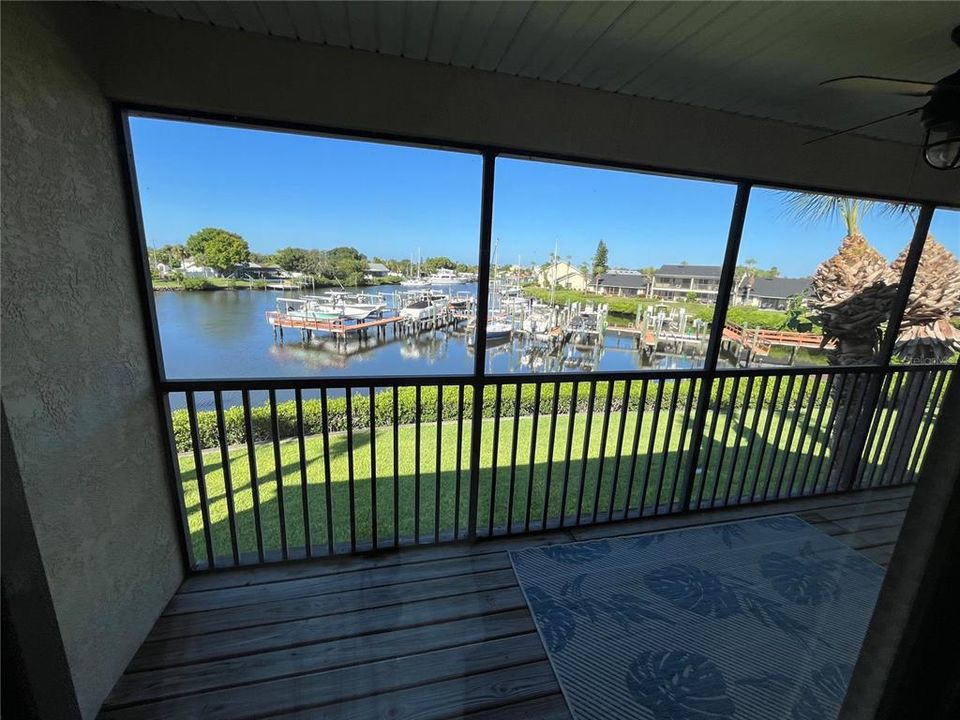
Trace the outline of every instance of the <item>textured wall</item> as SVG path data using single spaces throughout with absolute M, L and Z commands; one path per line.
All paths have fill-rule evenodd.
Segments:
M 92 717 L 181 579 L 173 506 L 166 483 L 162 437 L 151 379 L 144 323 L 138 299 L 134 258 L 125 211 L 111 109 L 97 87 L 47 29 L 44 11 L 14 2 L 2 8 L 2 391 L 14 445 L 21 464 L 22 478 L 83 716 Z

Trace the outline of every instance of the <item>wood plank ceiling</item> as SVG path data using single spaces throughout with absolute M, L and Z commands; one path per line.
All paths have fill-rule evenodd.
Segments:
M 820 81 L 840 76 L 862 74 L 935 81 L 960 67 L 960 50 L 949 41 L 950 29 L 960 23 L 960 2 L 430 2 L 124 2 L 116 4 L 156 14 L 238 30 L 513 75 L 795 123 L 832 132 L 924 104 L 914 98 L 859 94 L 817 87 Z M 862 132 L 875 137 L 914 143 L 922 139 L 918 119 L 910 117 L 888 121 Z

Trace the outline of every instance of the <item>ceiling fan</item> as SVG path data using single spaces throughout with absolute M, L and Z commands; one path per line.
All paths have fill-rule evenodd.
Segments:
M 925 160 L 932 168 L 947 170 L 960 168 L 960 70 L 933 83 L 928 82 L 862 75 L 836 78 L 822 82 L 819 86 L 860 92 L 881 93 L 929 99 L 925 105 L 914 108 L 814 139 L 806 144 L 848 133 L 898 117 L 918 114 L 925 131 L 923 146 Z M 960 46 L 960 24 L 950 34 L 954 43 Z

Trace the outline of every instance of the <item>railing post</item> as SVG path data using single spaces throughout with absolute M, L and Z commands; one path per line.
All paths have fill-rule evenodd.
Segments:
M 738 185 L 732 214 L 713 318 L 710 331 L 704 364 L 704 372 L 699 390 L 690 447 L 690 452 L 682 496 L 681 512 L 689 512 L 704 433 L 709 402 L 718 363 L 719 354 L 731 292 L 733 288 L 740 245 L 751 187 L 750 183 L 742 183 Z
M 487 151 L 483 153 L 478 281 L 474 348 L 475 352 L 472 388 L 473 394 L 472 407 L 468 516 L 467 538 L 472 539 L 476 537 L 478 508 L 481 443 L 486 345 L 486 329 L 488 312 L 495 166 L 496 156 L 494 152 Z
M 835 478 L 831 478 L 838 490 L 846 490 L 853 487 L 867 441 L 872 420 L 881 400 L 881 388 L 884 376 L 889 372 L 892 354 L 912 288 L 934 211 L 934 205 L 923 205 L 920 211 L 899 282 L 898 292 L 891 308 L 886 330 L 878 353 L 877 362 L 887 372 L 875 374 L 867 384 L 862 410 L 854 420 L 851 443 Z

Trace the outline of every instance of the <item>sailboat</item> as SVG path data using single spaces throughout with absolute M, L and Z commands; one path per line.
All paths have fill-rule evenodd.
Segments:
M 417 272 L 416 277 L 410 276 L 401 280 L 400 285 L 406 287 L 410 287 L 421 288 L 430 286 L 430 281 L 421 277 L 421 265 L 422 259 L 419 254 L 419 248 L 418 253 Z M 413 266 L 413 257 L 411 254 L 411 271 Z

